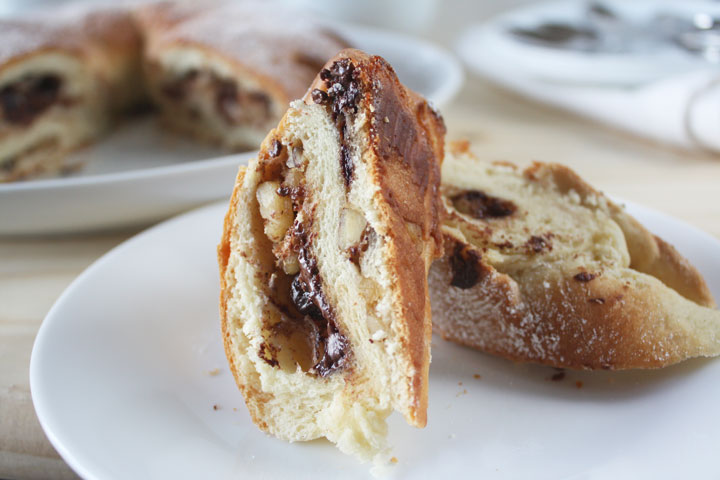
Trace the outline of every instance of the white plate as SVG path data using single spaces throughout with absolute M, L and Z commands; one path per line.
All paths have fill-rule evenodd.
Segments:
M 457 53 L 468 66 L 477 73 L 497 77 L 501 71 L 508 75 L 529 77 L 554 83 L 568 83 L 592 85 L 632 86 L 693 70 L 715 68 L 701 57 L 670 45 L 661 49 L 657 41 L 647 40 L 647 44 L 641 51 L 629 53 L 588 53 L 533 44 L 517 40 L 510 32 L 510 28 L 517 27 L 532 28 L 547 22 L 583 25 L 584 13 L 589 2 L 573 0 L 562 0 L 538 3 L 518 8 L 494 18 L 487 22 L 472 26 L 462 34 L 457 44 Z M 672 14 L 680 18 L 691 18 L 692 14 L 703 12 L 716 15 L 720 14 L 720 7 L 717 2 L 703 1 L 664 2 L 656 0 L 604 0 L 600 2 L 629 22 L 647 27 L 659 13 Z
M 205 203 L 229 196 L 238 166 L 247 163 L 253 152 L 217 158 L 221 152 L 163 132 L 150 118 L 126 124 L 98 143 L 73 156 L 87 161 L 87 168 L 65 177 L 33 180 L 0 185 L 0 235 L 56 233 L 147 224 Z M 402 82 L 423 95 L 437 106 L 445 104 L 458 92 L 463 80 L 462 68 L 452 55 L 431 43 L 412 37 L 369 28 L 345 25 L 340 30 L 350 43 L 368 52 L 385 57 L 393 66 Z
M 261 433 L 252 423 L 224 359 L 218 316 L 218 277 L 215 255 L 225 204 L 199 209 L 150 229 L 111 251 L 80 275 L 55 304 L 42 324 L 32 353 L 30 379 L 33 400 L 40 422 L 54 446 L 73 469 L 86 479 L 203 478 L 366 478 L 369 470 L 324 441 L 289 444 Z M 409 427 L 395 414 L 390 421 L 390 437 L 398 464 L 390 469 L 399 478 L 617 478 L 719 478 L 717 453 L 720 449 L 720 360 L 693 360 L 660 371 L 567 373 L 562 381 L 548 380 L 557 371 L 543 367 L 515 364 L 435 339 L 430 375 L 429 424 L 423 431 Z M 720 297 L 720 242 L 709 235 L 659 213 L 635 206 L 628 209 L 651 229 L 671 241 L 700 268 L 716 297 Z

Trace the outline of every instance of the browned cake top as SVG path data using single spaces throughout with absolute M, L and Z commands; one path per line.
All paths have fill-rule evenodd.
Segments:
M 4 67 L 35 52 L 50 50 L 70 51 L 77 53 L 87 52 L 94 48 L 102 48 L 107 56 L 113 54 L 107 49 L 129 49 L 138 50 L 140 39 L 130 11 L 124 8 L 108 7 L 93 7 L 74 5 L 68 7 L 39 12 L 19 18 L 0 19 L 0 65 Z
M 234 4 L 224 4 L 202 7 L 185 4 L 163 4 L 143 10 L 139 16 L 148 40 L 148 51 L 150 57 L 166 48 L 184 44 L 208 49 L 230 61 L 278 83 L 284 90 L 289 100 L 301 97 L 314 77 L 328 59 L 348 45 L 337 35 L 310 18 L 294 13 L 280 12 L 271 6 L 256 2 L 241 2 Z

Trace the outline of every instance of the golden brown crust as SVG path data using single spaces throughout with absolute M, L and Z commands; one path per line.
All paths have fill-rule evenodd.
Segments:
M 609 267 L 588 275 L 580 275 L 576 263 L 557 261 L 548 266 L 539 261 L 533 267 L 505 273 L 496 269 L 486 251 L 489 246 L 489 222 L 468 221 L 448 206 L 453 226 L 463 221 L 461 230 L 445 225 L 446 257 L 433 264 L 430 276 L 435 328 L 444 338 L 517 361 L 529 361 L 558 367 L 596 369 L 658 368 L 696 356 L 720 354 L 720 311 L 703 307 L 715 305 L 702 276 L 671 246 L 651 233 L 619 207 L 611 203 L 566 166 L 535 163 L 521 173 L 527 183 L 534 183 L 550 195 L 577 193 L 581 200 L 597 205 L 620 227 L 630 254 L 630 264 L 627 268 Z M 459 271 L 476 279 L 462 286 L 455 276 Z M 467 145 L 453 145 L 449 150 L 456 155 L 467 153 Z M 495 222 L 491 228 L 501 229 L 502 222 Z M 588 209 L 587 216 L 595 215 Z
M 230 368 L 236 381 L 241 389 L 243 388 L 240 384 L 238 370 L 234 362 L 234 357 L 228 350 L 230 344 L 229 339 L 227 305 L 230 292 L 227 282 L 227 272 L 228 264 L 231 252 L 231 242 L 233 226 L 238 206 L 239 192 L 245 176 L 245 167 L 240 167 L 236 179 L 229 205 L 229 208 L 224 218 L 222 235 L 217 250 L 220 278 L 220 298 L 219 298 L 221 321 L 221 327 L 225 351 L 229 362 Z
M 227 283 L 228 277 L 227 269 L 231 252 L 231 241 L 235 224 L 235 220 L 240 200 L 240 195 L 245 176 L 246 167 L 239 167 L 228 210 L 224 218 L 222 235 L 217 250 L 220 278 L 220 305 L 221 329 L 225 354 L 228 361 L 228 365 L 238 387 L 246 401 L 247 406 L 254 423 L 264 431 L 268 431 L 268 426 L 264 419 L 263 407 L 269 395 L 254 387 L 253 383 L 247 381 L 243 378 L 238 366 L 235 362 L 236 356 L 232 350 L 231 334 L 229 330 L 228 311 L 228 302 L 231 291 Z
M 623 279 L 607 274 L 585 283 L 573 279 L 574 271 L 523 277 L 514 277 L 501 273 L 480 258 L 477 268 L 482 272 L 478 284 L 468 290 L 450 287 L 453 275 L 449 256 L 434 263 L 430 277 L 434 311 L 444 313 L 436 316 L 435 329 L 446 339 L 515 361 L 532 362 L 560 368 L 595 369 L 657 368 L 678 362 L 692 355 L 696 349 L 678 337 L 679 342 L 668 342 L 668 334 L 657 294 L 625 284 Z M 448 237 L 446 248 L 449 253 L 458 245 L 465 245 Z
M 240 385 L 237 367 L 234 362 L 234 358 L 228 350 L 229 346 L 228 316 L 227 309 L 228 299 L 230 292 L 227 282 L 227 272 L 228 264 L 231 252 L 231 241 L 234 219 L 237 211 L 238 197 L 240 191 L 238 186 L 242 185 L 245 173 L 245 167 L 239 167 L 234 189 L 230 200 L 229 207 L 224 218 L 222 235 L 217 250 L 220 278 L 220 296 L 219 301 L 220 307 L 221 325 L 224 347 L 231 371 L 239 387 L 244 388 Z
M 704 279 L 697 270 L 687 259 L 680 255 L 674 247 L 662 239 L 649 232 L 636 220 L 625 213 L 623 209 L 615 205 L 611 205 L 611 211 L 614 219 L 621 227 L 627 239 L 628 248 L 632 261 L 630 267 L 638 271 L 654 276 L 689 300 L 707 307 L 715 307 L 715 302 Z

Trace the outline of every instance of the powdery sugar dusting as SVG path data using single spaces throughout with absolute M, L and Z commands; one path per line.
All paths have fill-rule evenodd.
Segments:
M 1 39 L 0 44 L 0 65 L 14 58 L 23 56 L 38 50 L 49 49 L 81 53 L 92 47 L 89 42 L 101 42 L 107 45 L 119 45 L 137 42 L 138 36 L 130 16 L 130 10 L 121 7 L 95 6 L 84 4 L 72 4 L 62 8 L 47 9 L 20 17 L 0 20 Z
M 156 53 L 169 46 L 179 43 L 186 45 L 196 44 L 211 48 L 230 61 L 239 64 L 260 74 L 278 80 L 294 99 L 303 95 L 310 82 L 326 62 L 347 45 L 339 36 L 329 31 L 305 15 L 289 12 L 282 12 L 270 5 L 253 2 L 242 2 L 205 10 L 152 38 L 153 46 Z

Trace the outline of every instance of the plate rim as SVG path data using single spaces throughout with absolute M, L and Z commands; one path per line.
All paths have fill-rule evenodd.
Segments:
M 89 479 L 104 478 L 98 469 L 103 470 L 100 464 L 94 468 L 77 459 L 62 437 L 68 433 L 54 430 L 58 418 L 48 405 L 47 393 L 40 380 L 44 364 L 42 360 L 44 345 L 51 341 L 48 331 L 64 318 L 59 314 L 67 301 L 72 298 L 74 292 L 91 276 L 114 258 L 144 239 L 179 223 L 187 222 L 194 217 L 202 217 L 218 210 L 222 211 L 227 207 L 227 201 L 218 201 L 181 214 L 159 223 L 127 239 L 101 256 L 81 272 L 63 291 L 43 319 L 33 344 L 30 361 L 30 389 L 33 406 L 40 424 L 49 441 L 68 465 L 81 476 Z M 682 220 L 650 207 L 616 198 L 611 196 L 612 200 L 635 216 L 651 218 L 662 221 L 668 221 L 683 228 L 684 235 L 711 242 L 720 250 L 720 239 Z

